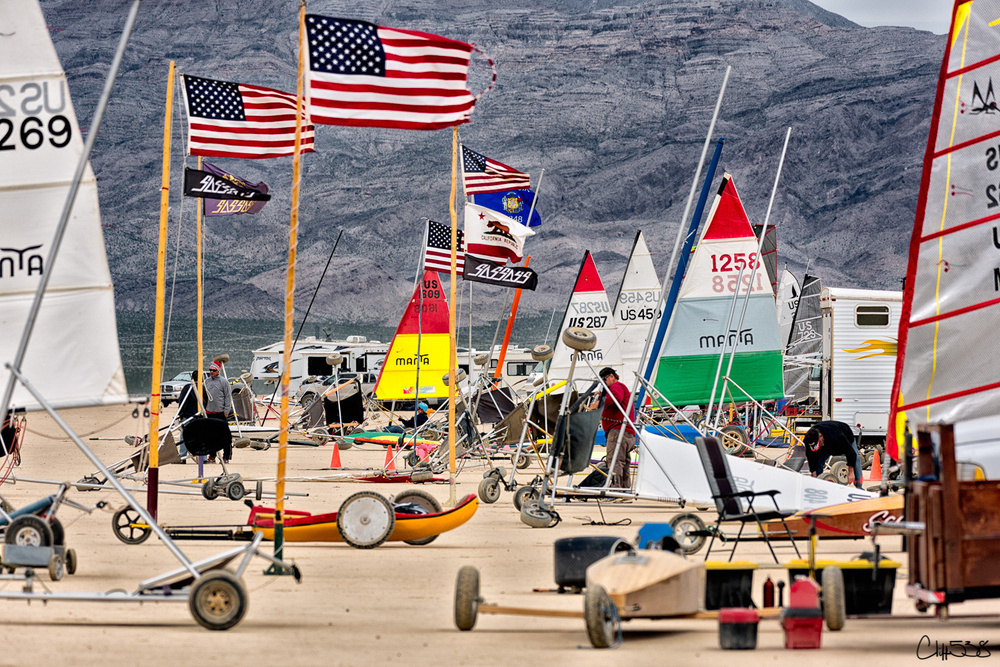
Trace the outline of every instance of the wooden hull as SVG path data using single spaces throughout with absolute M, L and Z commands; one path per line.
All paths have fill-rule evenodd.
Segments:
M 603 587 L 617 606 L 622 618 L 659 618 L 684 616 L 696 613 L 702 609 L 705 595 L 706 570 L 704 562 L 688 560 L 674 553 L 655 550 L 641 550 L 624 554 L 612 554 L 592 564 L 587 570 L 587 586 L 598 585 Z
M 394 531 L 389 535 L 388 541 L 405 541 L 416 540 L 437 535 L 455 529 L 468 521 L 478 509 L 478 497 L 474 494 L 470 494 L 455 507 L 437 514 L 416 515 L 396 513 Z M 337 512 L 315 515 L 304 512 L 287 511 L 282 535 L 285 542 L 343 542 L 336 524 Z M 273 515 L 273 508 L 255 507 L 248 522 L 255 532 L 262 532 L 266 540 L 274 540 Z
M 799 512 L 785 519 L 794 538 L 807 538 L 809 534 L 811 512 L 823 516 L 816 519 L 817 536 L 824 538 L 858 538 L 871 536 L 871 523 L 877 521 L 887 522 L 902 521 L 903 511 L 903 495 L 890 496 L 833 505 L 813 510 Z M 781 521 L 764 522 L 764 527 L 770 539 L 780 539 L 787 536 Z

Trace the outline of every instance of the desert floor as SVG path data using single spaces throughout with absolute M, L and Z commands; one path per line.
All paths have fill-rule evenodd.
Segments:
M 461 565 L 475 565 L 481 572 L 482 596 L 490 603 L 582 611 L 582 595 L 531 592 L 553 587 L 553 541 L 567 536 L 614 535 L 632 540 L 642 523 L 667 521 L 679 508 L 651 503 L 575 503 L 559 508 L 563 521 L 551 529 L 533 529 L 523 525 L 506 491 L 495 505 L 481 505 L 471 521 L 424 547 L 392 542 L 367 551 L 341 544 L 287 544 L 285 556 L 301 568 L 303 580 L 263 575 L 266 562 L 256 559 L 244 577 L 250 593 L 249 613 L 239 626 L 224 632 L 207 631 L 193 621 L 186 604 L 160 604 L 0 601 L 0 622 L 6 630 L 0 664 L 247 664 L 358 665 L 369 664 L 488 665 L 517 664 L 632 665 L 665 664 L 732 665 L 734 660 L 749 664 L 916 665 L 933 653 L 933 643 L 971 642 L 1000 658 L 1000 606 L 993 600 L 954 605 L 948 622 L 917 613 L 905 594 L 905 567 L 898 576 L 892 617 L 849 619 L 842 632 L 823 631 L 822 650 L 784 650 L 782 630 L 776 620 L 761 621 L 757 650 L 738 653 L 720 650 L 717 622 L 708 620 L 631 621 L 625 624 L 624 643 L 614 650 L 591 649 L 582 620 L 481 615 L 473 632 L 458 632 L 452 617 L 456 574 Z M 79 562 L 77 573 L 52 583 L 43 571 L 35 582 L 54 591 L 134 591 L 140 581 L 178 567 L 178 560 L 154 537 L 140 545 L 123 545 L 111 531 L 111 511 L 125 504 L 114 491 L 80 492 L 74 489 L 69 497 L 90 507 L 102 500 L 109 506 L 88 514 L 66 506 L 58 512 Z M 31 413 L 20 466 L 13 470 L 13 476 L 77 482 L 95 468 L 46 413 Z M 144 433 L 148 422 L 131 416 L 131 406 L 70 410 L 61 414 L 107 464 L 124 458 L 134 451 L 122 436 Z M 195 486 L 185 495 L 160 495 L 159 520 L 163 525 L 242 524 L 249 511 L 243 503 L 221 499 L 207 501 Z M 285 508 L 330 513 L 354 492 L 371 489 L 390 496 L 408 487 L 398 484 L 368 484 L 344 481 L 289 482 L 288 490 L 309 496 L 289 498 Z M 290 479 L 330 476 L 331 447 L 289 447 L 287 462 Z M 231 468 L 248 479 L 274 479 L 277 466 L 277 447 L 266 451 L 236 450 Z M 54 487 L 21 481 L 0 488 L 15 508 L 53 492 Z M 345 467 L 381 467 L 385 450 L 369 444 L 341 452 Z M 820 556 L 846 560 L 871 547 L 870 540 L 820 543 Z M 233 542 L 177 542 L 193 560 L 233 547 Z M 458 477 L 457 498 L 476 492 L 483 468 L 470 468 Z M 765 564 L 771 560 L 762 543 L 748 543 L 738 549 L 737 558 Z M 197 475 L 195 464 L 163 466 L 160 480 L 182 480 Z M 753 594 L 759 605 L 763 578 L 786 579 L 784 569 L 757 570 Z M 450 494 L 447 484 L 420 484 L 444 503 Z M 882 541 L 890 556 L 905 561 L 898 537 Z M 2 591 L 20 591 L 22 581 L 0 581 Z M 609 523 L 630 518 L 631 525 L 588 525 L 603 518 Z M 534 465 L 519 476 L 526 482 L 539 471 Z M 143 485 L 128 481 L 140 498 L 146 499 Z

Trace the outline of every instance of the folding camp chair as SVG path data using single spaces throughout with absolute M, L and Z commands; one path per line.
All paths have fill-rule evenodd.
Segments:
M 717 439 L 712 437 L 698 437 L 695 441 L 718 513 L 718 516 L 705 557 L 707 561 L 716 536 L 720 536 L 720 527 L 723 522 L 740 522 L 740 528 L 729 556 L 731 562 L 739 543 L 746 523 L 755 521 L 776 563 L 778 560 L 762 522 L 780 519 L 797 556 L 801 557 L 785 518 L 795 513 L 793 510 L 780 510 L 774 496 L 780 492 L 776 490 L 762 491 L 738 491 L 730 470 L 725 449 Z M 762 496 L 769 496 L 775 509 L 759 511 L 754 508 L 754 500 Z

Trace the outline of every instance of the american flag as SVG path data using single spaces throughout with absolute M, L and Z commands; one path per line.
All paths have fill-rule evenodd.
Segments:
M 450 273 L 451 261 L 451 227 L 432 221 L 428 221 L 429 228 L 425 253 L 424 266 L 425 270 L 437 271 Z M 457 234 L 457 275 L 462 275 L 464 271 L 464 249 L 463 232 L 459 230 Z
M 504 164 L 477 153 L 462 145 L 463 169 L 463 178 L 465 194 L 470 195 L 506 191 L 514 189 L 530 188 L 530 176 Z
M 292 155 L 294 151 L 296 98 L 294 94 L 257 86 L 219 81 L 184 75 L 183 79 L 189 126 L 188 153 L 193 155 L 240 158 L 267 158 Z M 300 153 L 313 152 L 314 129 L 305 110 L 302 124 Z
M 384 27 L 365 22 L 308 15 L 305 19 L 309 49 L 308 93 L 313 120 L 318 124 L 432 130 L 467 123 L 476 100 L 465 86 L 472 49 L 471 45 L 432 34 Z

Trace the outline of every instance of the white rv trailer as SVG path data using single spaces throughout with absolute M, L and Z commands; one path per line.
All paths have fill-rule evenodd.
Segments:
M 820 396 L 823 419 L 840 421 L 850 424 L 854 432 L 866 440 L 884 441 L 887 430 L 893 380 L 895 371 L 898 331 L 902 305 L 902 293 L 893 291 L 823 288 L 820 299 L 823 327 L 822 369 Z
M 326 357 L 337 351 L 345 358 L 340 370 L 364 373 L 378 373 L 388 351 L 389 344 L 375 340 L 369 341 L 363 336 L 348 336 L 345 340 L 333 341 L 325 341 L 310 337 L 300 340 L 296 343 L 291 356 L 289 392 L 293 396 L 303 381 L 310 377 L 325 377 L 333 374 L 333 370 Z M 254 380 L 281 380 L 284 342 L 279 342 L 255 350 L 251 370 Z

